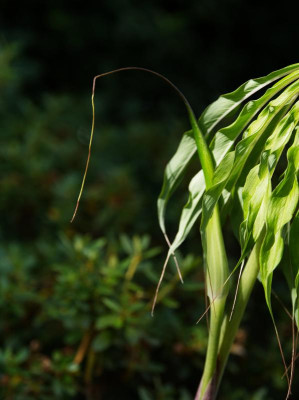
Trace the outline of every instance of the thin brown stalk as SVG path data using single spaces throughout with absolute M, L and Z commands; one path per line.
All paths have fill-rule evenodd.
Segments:
M 172 254 L 177 270 L 180 280 L 182 284 L 184 283 L 181 272 L 178 262 L 176 257 L 175 252 L 172 252 Z M 169 239 L 166 233 L 163 233 L 166 241 L 169 247 L 170 248 L 171 248 L 171 244 Z
M 93 139 L 94 132 L 95 118 L 95 113 L 94 100 L 96 81 L 98 79 L 105 76 L 111 75 L 118 72 L 134 70 L 143 71 L 149 73 L 158 77 L 163 80 L 174 89 L 179 96 L 180 96 L 187 108 L 191 113 L 194 117 L 194 113 L 190 104 L 184 95 L 171 81 L 161 74 L 149 69 L 144 68 L 140 67 L 124 67 L 101 74 L 95 76 L 93 80 L 91 101 L 92 105 L 92 125 L 90 139 L 89 144 L 88 155 L 85 169 L 80 190 L 73 215 L 71 219 L 72 223 L 77 213 L 85 182 L 90 160 L 91 152 L 91 147 Z
M 159 291 L 162 281 L 163 280 L 166 268 L 167 265 L 170 257 L 170 253 L 169 253 L 164 263 L 160 277 L 159 281 L 156 288 L 155 294 L 151 311 L 151 315 L 153 316 L 154 315 L 154 311 L 158 296 Z
M 238 277 L 237 285 L 236 289 L 233 303 L 232 308 L 230 315 L 229 321 L 231 321 L 231 320 L 235 306 L 236 301 L 239 287 L 241 277 L 245 262 L 244 261 L 246 260 L 243 260 L 241 266 L 240 271 Z
M 85 356 L 91 342 L 94 332 L 94 331 L 93 327 L 90 327 L 84 334 L 76 354 L 73 361 L 74 364 L 80 364 L 83 360 Z

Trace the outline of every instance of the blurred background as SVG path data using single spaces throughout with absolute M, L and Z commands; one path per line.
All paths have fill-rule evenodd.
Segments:
M 154 319 L 149 311 L 167 248 L 158 227 L 156 212 L 156 200 L 161 187 L 164 167 L 175 150 L 182 133 L 189 128 L 184 107 L 173 91 L 156 78 L 141 72 L 125 72 L 98 81 L 96 95 L 96 127 L 90 167 L 84 192 L 76 220 L 70 224 L 86 161 L 91 123 L 90 96 L 93 76 L 103 72 L 125 66 L 139 66 L 153 69 L 167 76 L 184 92 L 198 116 L 220 94 L 231 91 L 248 79 L 258 77 L 297 61 L 294 47 L 298 40 L 298 29 L 291 9 L 252 0 L 248 6 L 238 0 L 158 1 L 111 0 L 94 3 L 64 0 L 17 2 L 2 0 L 0 16 L 0 129 L 1 133 L 0 224 L 0 398 L 5 400 L 58 399 L 112 400 L 116 399 L 165 400 L 192 400 L 202 372 L 207 338 L 206 322 L 195 323 L 205 308 L 201 250 L 198 229 L 194 231 L 178 253 L 185 281 L 184 285 L 179 284 L 174 265 L 170 264 L 160 293 Z M 277 400 L 285 397 L 287 383 L 282 379 L 283 367 L 261 286 L 257 284 L 234 345 L 219 396 L 219 400 Z M 291 323 L 280 304 L 273 300 L 276 319 L 286 356 L 290 359 L 291 345 Z M 182 185 L 167 215 L 170 237 L 175 235 L 180 208 L 186 200 L 186 186 Z M 228 232 L 226 239 L 233 265 L 239 255 L 236 243 Z M 285 304 L 291 305 L 284 283 L 274 282 L 275 289 Z M 298 398 L 299 383 L 294 376 L 293 399 Z

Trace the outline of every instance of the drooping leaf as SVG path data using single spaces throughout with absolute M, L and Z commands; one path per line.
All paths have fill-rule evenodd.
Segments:
M 299 209 L 292 223 L 290 231 L 290 239 L 289 243 L 290 251 L 290 256 L 292 269 L 292 273 L 294 278 L 293 290 L 292 291 L 293 313 L 295 317 L 298 328 L 299 328 L 299 248 L 298 244 L 299 232 Z
M 170 247 L 170 251 L 173 252 L 180 246 L 188 235 L 195 222 L 197 221 L 202 209 L 201 205 L 201 201 L 203 194 L 205 190 L 205 182 L 203 172 L 201 169 L 192 179 L 189 185 L 189 197 L 187 202 L 182 211 L 180 219 L 178 231 L 175 238 Z
M 250 172 L 248 176 L 242 193 L 243 199 L 243 208 L 244 220 L 241 225 L 240 230 L 240 240 L 243 253 L 247 251 L 247 247 L 251 238 L 256 241 L 261 231 L 265 221 L 264 215 L 265 215 L 270 197 L 271 191 L 271 185 L 270 172 L 267 167 L 268 155 L 263 158 L 262 163 L 267 165 L 263 169 L 263 173 L 258 173 L 262 166 L 260 165 L 255 166 Z
M 241 242 L 243 246 L 251 237 L 256 241 L 264 225 L 271 193 L 271 178 L 285 146 L 290 139 L 293 131 L 299 120 L 299 101 L 293 107 L 279 123 L 272 134 L 267 140 L 265 145 L 265 149 L 262 154 L 260 163 L 251 169 L 247 177 L 243 190 L 243 209 L 244 219 L 241 230 L 242 234 Z
M 236 150 L 228 154 L 230 155 L 229 159 L 224 158 L 217 169 L 222 175 L 222 179 L 217 179 L 217 182 L 205 193 L 203 201 L 203 229 L 206 225 L 213 212 L 214 207 L 215 207 L 224 188 L 225 188 L 230 192 L 235 189 L 235 185 L 250 155 L 254 151 L 258 154 L 256 147 L 258 143 L 261 151 L 263 146 L 260 141 L 261 137 L 267 130 L 271 132 L 272 128 L 271 124 L 277 115 L 288 103 L 294 99 L 294 95 L 299 89 L 299 80 L 298 80 L 287 88 L 279 97 L 269 103 L 254 122 L 249 127 L 244 133 L 242 140 L 236 145 Z M 227 164 L 227 160 L 229 160 L 229 167 Z
M 290 289 L 291 294 L 292 306 L 292 313 L 297 325 L 299 330 L 299 248 L 298 244 L 299 232 L 299 210 L 298 210 L 291 224 L 290 228 L 288 232 L 288 256 L 284 261 L 282 267 Z
M 199 120 L 199 126 L 206 137 L 210 135 L 214 128 L 229 114 L 237 110 L 241 103 L 252 95 L 266 86 L 288 74 L 290 75 L 269 89 L 259 101 L 250 102 L 250 104 L 245 106 L 239 117 L 231 126 L 216 134 L 216 138 L 211 145 L 212 152 L 217 165 L 229 150 L 234 141 L 250 121 L 265 104 L 280 90 L 298 77 L 299 69 L 299 64 L 295 64 L 274 72 L 264 77 L 248 81 L 233 92 L 222 96 L 208 107 L 203 113 Z M 175 154 L 168 164 L 165 171 L 163 186 L 158 201 L 158 213 L 160 226 L 164 234 L 166 233 L 165 224 L 165 211 L 167 203 L 169 199 L 179 184 L 192 158 L 196 152 L 196 146 L 195 141 L 192 137 L 192 132 L 188 131 L 184 135 L 182 140 Z M 189 199 L 182 213 L 179 230 L 176 241 L 178 243 L 182 243 L 186 237 L 181 236 L 182 232 L 190 232 L 189 222 L 184 228 L 184 222 L 195 221 L 194 215 L 200 215 L 201 209 L 199 203 L 202 197 L 198 195 L 198 189 L 194 193 L 189 190 Z M 189 188 L 195 186 L 190 183 Z M 186 218 L 189 210 L 190 216 Z
M 266 86 L 288 74 L 298 70 L 299 68 L 299 63 L 297 63 L 273 72 L 263 77 L 255 79 L 251 79 L 243 84 L 233 92 L 222 95 L 214 102 L 206 108 L 199 119 L 199 126 L 205 135 L 209 135 L 226 116 L 233 112 L 233 110 L 238 108 L 241 103 Z
M 281 152 L 289 140 L 294 129 L 297 125 L 299 120 L 299 102 L 297 101 L 292 108 L 280 122 L 275 130 L 271 136 L 267 140 L 265 146 L 265 150 L 271 150 L 272 154 L 278 150 Z
M 271 289 L 273 272 L 278 265 L 281 259 L 284 245 L 282 235 L 282 227 L 291 220 L 298 204 L 299 189 L 298 188 L 297 175 L 299 167 L 299 132 L 297 129 L 294 142 L 287 152 L 288 166 L 283 179 L 274 190 L 271 195 L 267 212 L 266 221 L 266 234 L 261 248 L 260 257 L 260 264 L 261 280 L 264 287 L 267 305 L 272 314 L 271 303 Z
M 243 131 L 262 109 L 277 93 L 294 81 L 299 78 L 299 70 L 296 70 L 279 81 L 265 92 L 265 94 L 256 100 L 252 100 L 245 104 L 237 119 L 232 124 L 217 131 L 213 138 L 210 146 L 214 157 L 218 165 L 226 154 L 231 148 L 235 141 Z
M 286 88 L 284 92 L 278 97 L 270 102 L 263 110 L 258 117 L 248 128 L 244 133 L 241 141 L 236 145 L 234 165 L 226 186 L 227 190 L 231 191 L 236 183 L 240 175 L 243 171 L 245 164 L 252 153 L 256 156 L 261 153 L 264 145 L 260 140 L 265 132 L 270 135 L 273 131 L 279 121 L 275 118 L 284 108 L 288 109 L 294 100 L 296 95 L 298 95 L 299 87 L 299 79 L 293 83 L 293 84 Z M 259 146 L 259 151 L 256 153 L 257 146 Z
M 187 109 L 188 114 L 197 151 L 202 168 L 204 178 L 205 186 L 210 187 L 212 181 L 214 170 L 213 162 L 213 158 L 209 148 L 202 132 L 195 117 L 194 113 L 188 101 L 180 91 L 179 93 L 183 100 Z M 174 253 L 170 250 L 167 257 L 162 270 L 155 294 L 152 309 L 152 315 L 154 310 L 160 286 L 163 279 L 170 254 L 171 254 L 175 257 Z M 178 264 L 177 265 L 178 274 L 183 282 Z M 165 237 L 170 246 L 170 243 L 166 233 L 164 232 Z M 218 233 L 222 238 L 222 233 L 220 229 Z M 178 90 L 170 81 L 169 83 L 178 91 Z M 226 259 L 226 253 L 225 256 Z
M 189 131 L 184 134 L 176 152 L 170 161 L 167 165 L 164 173 L 164 177 L 162 189 L 158 199 L 158 216 L 160 227 L 163 233 L 166 234 L 165 221 L 165 211 L 167 203 L 169 199 L 179 184 L 189 163 L 194 155 L 196 151 L 196 146 L 192 131 Z
M 223 160 L 218 166 L 215 171 L 211 188 L 208 189 L 204 195 L 203 200 L 203 215 L 202 219 L 201 230 L 205 229 L 214 209 L 215 205 L 218 201 L 219 198 L 222 192 L 233 167 L 235 152 L 231 152 L 227 153 Z

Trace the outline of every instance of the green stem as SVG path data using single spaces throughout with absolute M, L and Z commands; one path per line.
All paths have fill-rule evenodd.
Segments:
M 228 284 L 224 285 L 228 277 L 228 270 L 227 259 L 223 239 L 221 228 L 218 206 L 216 206 L 212 216 L 205 230 L 202 234 L 206 258 L 206 279 L 207 293 L 210 300 L 210 321 L 208 345 L 204 369 L 199 389 L 195 400 L 201 400 L 210 399 L 216 388 L 215 384 L 218 383 L 216 379 L 218 367 L 218 353 L 220 336 L 224 313 L 225 304 L 228 291 Z
M 217 367 L 217 357 L 219 346 L 219 340 L 223 318 L 226 298 L 227 297 L 228 287 L 224 287 L 228 274 L 228 269 L 227 258 L 222 234 L 220 218 L 218 206 L 216 205 L 213 213 L 205 229 L 201 229 L 204 251 L 207 287 L 207 293 L 211 303 L 210 316 L 210 328 L 208 346 L 204 370 L 200 386 L 195 399 L 204 400 L 208 398 L 210 391 L 214 392 L 213 385 L 216 367 Z M 213 157 L 204 137 L 199 127 L 193 112 L 188 103 L 184 103 L 186 104 L 196 143 L 198 153 L 205 179 L 206 191 L 212 186 L 214 171 L 214 166 Z
M 215 393 L 217 380 L 215 379 L 217 376 L 218 364 L 217 355 L 218 357 L 219 340 L 226 298 L 225 297 L 220 299 L 216 299 L 211 307 L 210 316 L 209 338 L 204 369 L 197 395 L 196 394 L 195 400 L 214 399 L 213 393 Z
M 261 244 L 263 239 L 263 235 L 261 235 L 254 247 L 247 262 L 241 277 L 237 296 L 234 310 L 230 321 L 228 321 L 228 317 L 226 317 L 222 331 L 223 333 L 219 349 L 219 374 L 217 378 L 217 392 L 225 368 L 230 351 L 232 345 L 237 332 L 252 291 L 252 290 L 257 278 L 259 270 L 259 255 Z
M 258 275 L 259 269 L 259 254 L 264 235 L 262 233 L 254 247 L 247 262 L 241 277 L 238 292 L 232 317 L 230 321 L 227 314 L 223 319 L 223 313 L 216 314 L 216 309 L 212 305 L 211 314 L 211 321 L 210 334 L 206 361 L 202 378 L 195 400 L 215 400 L 232 345 L 238 329 Z M 215 307 L 221 311 L 221 305 L 218 306 L 215 300 Z M 217 342 L 219 348 L 215 348 Z M 221 327 L 218 326 L 222 323 Z

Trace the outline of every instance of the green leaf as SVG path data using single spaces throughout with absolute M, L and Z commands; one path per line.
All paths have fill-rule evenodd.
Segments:
M 194 224 L 198 219 L 200 215 L 202 210 L 201 201 L 203 194 L 205 190 L 205 182 L 204 175 L 201 169 L 192 179 L 189 185 L 189 197 L 187 202 L 182 211 L 180 219 L 178 231 L 169 251 L 174 252 L 183 242 L 188 235 Z
M 244 133 L 242 140 L 236 145 L 236 150 L 228 154 L 222 161 L 215 172 L 212 187 L 208 190 L 204 196 L 203 205 L 203 230 L 210 218 L 222 192 L 226 188 L 230 193 L 235 190 L 235 186 L 252 152 L 255 152 L 255 158 L 262 148 L 261 141 L 262 136 L 273 128 L 271 124 L 277 115 L 286 106 L 293 101 L 294 97 L 299 88 L 299 80 L 287 88 L 279 97 L 269 103 L 254 122 L 249 127 Z M 259 147 L 259 152 L 256 151 L 257 144 Z M 260 187 L 263 189 L 263 182 Z M 265 174 L 265 179 L 267 178 Z
M 215 135 L 210 146 L 217 164 L 219 164 L 227 152 L 242 132 L 267 103 L 280 91 L 299 77 L 299 70 L 296 71 L 285 77 L 267 90 L 263 96 L 256 100 L 250 101 L 246 103 L 236 120 L 230 125 L 219 130 Z
M 291 135 L 299 120 L 299 102 L 297 101 L 292 108 L 286 115 L 279 123 L 277 127 L 271 136 L 267 140 L 265 146 L 265 150 L 271 150 L 271 152 L 275 152 L 278 150 L 282 151 L 289 140 Z
M 291 224 L 289 231 L 288 238 L 289 250 L 288 254 L 289 256 L 283 264 L 283 271 L 285 275 L 290 289 L 291 295 L 293 315 L 295 319 L 298 329 L 299 327 L 299 248 L 298 244 L 299 230 L 299 210 L 298 210 Z
M 271 183 L 270 174 L 268 168 L 265 168 L 263 174 L 258 173 L 262 166 L 256 165 L 249 173 L 242 193 L 243 199 L 243 208 L 244 220 L 240 227 L 240 240 L 243 254 L 247 251 L 247 247 L 252 238 L 256 241 L 264 225 L 265 217 L 264 217 L 270 197 L 271 191 Z M 267 158 L 264 158 L 263 163 L 267 164 Z
M 97 352 L 102 352 L 111 346 L 112 341 L 111 334 L 108 330 L 106 330 L 97 334 L 93 340 L 91 345 L 93 350 Z
M 252 168 L 247 177 L 243 190 L 243 208 L 244 220 L 242 224 L 241 231 L 242 235 L 241 240 L 242 245 L 247 244 L 251 236 L 256 242 L 264 225 L 271 193 L 271 178 L 285 146 L 290 139 L 293 131 L 299 120 L 299 101 L 293 107 L 279 123 L 274 131 L 265 143 L 265 150 L 262 154 L 260 164 Z
M 120 315 L 110 314 L 106 314 L 108 315 L 104 315 L 98 318 L 96 322 L 96 328 L 99 329 L 104 329 L 108 327 L 112 327 L 118 329 L 119 329 L 122 327 L 123 323 L 122 317 Z
M 294 310 L 293 312 L 298 329 L 299 329 L 299 294 L 298 296 L 299 288 L 299 272 L 297 272 L 297 275 L 296 275 L 294 288 L 292 292 L 292 300 L 294 304 Z
M 299 132 L 297 129 L 294 142 L 287 152 L 288 166 L 283 179 L 278 185 L 272 193 L 269 203 L 266 219 L 266 234 L 261 249 L 260 256 L 261 280 L 264 287 L 266 299 L 270 311 L 272 314 L 271 303 L 271 288 L 273 272 L 278 265 L 281 259 L 284 245 L 282 235 L 282 227 L 289 222 L 292 218 L 297 206 L 299 193 L 297 178 L 297 174 L 299 167 Z
M 256 158 L 264 146 L 260 141 L 264 133 L 271 134 L 276 126 L 277 121 L 275 117 L 292 103 L 299 90 L 299 80 L 298 80 L 284 90 L 280 96 L 273 100 L 265 107 L 256 120 L 252 122 L 248 129 L 244 132 L 242 140 L 236 145 L 234 165 L 226 186 L 227 190 L 232 191 L 244 168 L 245 164 L 254 150 Z M 259 146 L 259 153 L 256 152 L 257 146 Z M 274 124 L 270 123 L 274 122 Z
M 164 173 L 164 177 L 162 189 L 158 199 L 158 216 L 160 227 L 163 233 L 166 234 L 165 221 L 165 212 L 167 203 L 169 199 L 180 183 L 186 169 L 189 163 L 196 152 L 196 146 L 192 131 L 189 131 L 184 134 L 182 139 L 175 154 L 167 165 Z
M 266 86 L 288 74 L 299 70 L 299 63 L 297 63 L 273 72 L 264 77 L 249 80 L 240 86 L 239 88 L 232 92 L 221 96 L 214 102 L 206 108 L 199 119 L 199 126 L 205 135 L 209 135 L 226 116 L 230 114 L 239 107 L 239 105 L 251 96 Z
M 122 310 L 122 306 L 121 305 L 117 303 L 113 300 L 109 298 L 103 298 L 102 302 L 106 305 L 106 307 L 113 311 L 118 312 L 120 312 Z
M 218 201 L 221 194 L 224 188 L 231 171 L 233 165 L 235 153 L 230 151 L 224 158 L 220 164 L 215 171 L 213 178 L 212 186 L 208 189 L 204 195 L 203 200 L 203 215 L 202 219 L 201 230 L 205 229 L 210 218 L 211 218 L 215 205 Z
M 254 116 L 266 103 L 272 97 L 281 89 L 298 77 L 299 64 L 295 64 L 274 72 L 264 77 L 248 81 L 233 92 L 222 96 L 208 107 L 203 113 L 199 119 L 199 126 L 206 137 L 210 135 L 214 128 L 222 122 L 225 117 L 238 109 L 241 103 L 252 95 L 266 86 L 288 74 L 295 73 L 287 77 L 267 91 L 260 101 L 255 101 L 245 106 L 237 121 L 223 131 L 219 131 L 211 145 L 211 149 L 217 165 L 225 155 L 234 141 Z M 175 154 L 168 164 L 165 171 L 163 186 L 158 201 L 158 212 L 159 222 L 162 232 L 166 234 L 165 221 L 165 211 L 167 203 L 169 199 L 183 178 L 186 169 L 196 152 L 196 145 L 191 131 L 187 131 L 184 135 L 180 144 Z M 183 211 L 180 223 L 179 231 L 175 240 L 177 243 L 181 243 L 185 240 L 185 235 L 181 236 L 182 232 L 189 232 L 192 226 L 189 226 L 189 221 L 196 222 L 194 216 L 198 217 L 201 211 L 201 207 L 199 203 L 201 196 L 198 196 L 198 189 L 193 193 L 190 189 L 194 187 L 193 182 L 191 182 L 189 187 L 189 199 Z M 188 224 L 184 226 L 184 221 Z M 190 216 L 187 215 L 189 211 Z
M 291 263 L 293 271 L 293 275 L 294 277 L 298 276 L 299 270 L 299 248 L 298 244 L 299 232 L 299 209 L 291 225 L 290 234 L 289 246 L 290 248 L 290 255 Z

